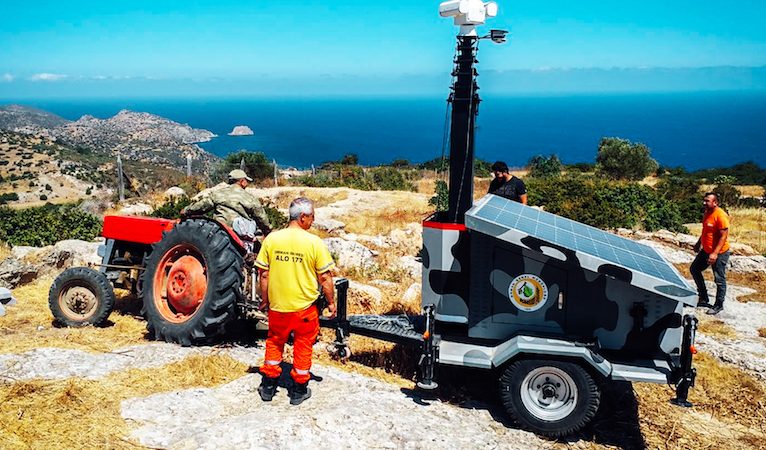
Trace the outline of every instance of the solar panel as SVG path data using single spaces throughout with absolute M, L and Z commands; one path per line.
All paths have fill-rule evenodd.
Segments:
M 487 195 L 476 203 L 466 214 L 466 226 L 471 229 L 522 245 L 521 239 L 526 236 L 532 236 L 543 241 L 578 252 L 578 261 L 583 267 L 597 272 L 604 263 L 611 264 L 630 270 L 633 274 L 631 284 L 671 297 L 688 297 L 696 294 L 673 266 L 668 263 L 654 248 L 616 235 L 585 224 L 493 195 Z

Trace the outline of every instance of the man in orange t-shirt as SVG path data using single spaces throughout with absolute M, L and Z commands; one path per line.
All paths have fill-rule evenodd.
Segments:
M 705 208 L 702 224 L 702 234 L 693 249 L 698 253 L 690 267 L 690 271 L 697 287 L 698 293 L 698 307 L 709 307 L 707 314 L 715 315 L 722 311 L 727 287 L 726 282 L 726 267 L 730 256 L 728 239 L 729 229 L 729 217 L 718 205 L 718 195 L 712 192 L 707 192 L 704 197 L 703 203 Z M 717 288 L 715 304 L 711 305 L 702 273 L 708 266 L 712 267 L 715 283 Z

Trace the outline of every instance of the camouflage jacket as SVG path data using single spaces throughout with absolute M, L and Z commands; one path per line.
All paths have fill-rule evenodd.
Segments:
M 231 227 L 233 222 L 236 217 L 241 217 L 256 221 L 259 229 L 266 233 L 271 232 L 271 225 L 264 209 L 259 201 L 256 197 L 242 189 L 239 185 L 234 184 L 213 191 L 208 195 L 185 208 L 186 214 L 204 214 L 209 211 L 214 210 L 214 218 L 223 222 Z

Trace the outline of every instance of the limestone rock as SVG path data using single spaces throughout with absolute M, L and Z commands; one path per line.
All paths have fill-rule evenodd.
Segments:
M 413 278 L 418 279 L 422 278 L 422 262 L 417 258 L 410 255 L 406 255 L 399 258 L 398 267 L 403 270 L 409 275 Z
M 79 209 L 89 213 L 96 216 L 103 216 L 107 210 L 113 207 L 113 203 L 107 200 L 103 199 L 97 199 L 87 199 L 81 202 L 78 206 Z
M 346 268 L 356 267 L 364 269 L 373 267 L 376 265 L 373 252 L 368 248 L 358 243 L 339 238 L 325 238 L 324 242 L 335 259 L 336 265 Z
M 181 188 L 177 186 L 174 186 L 167 189 L 164 193 L 164 198 L 167 200 L 175 199 L 179 199 L 187 196 L 186 192 Z
M 378 288 L 360 283 L 350 280 L 349 283 L 348 297 L 350 310 L 351 310 L 355 313 L 366 313 L 379 312 L 379 307 L 381 306 L 383 297 L 381 292 Z
M 422 287 L 420 283 L 412 283 L 406 291 L 402 297 L 403 301 L 408 302 L 415 302 L 420 300 L 421 296 Z
M 35 266 L 14 258 L 7 258 L 0 263 L 0 286 L 6 287 L 12 289 L 19 285 L 33 281 L 38 275 L 38 270 Z
M 317 229 L 326 231 L 329 233 L 336 231 L 341 230 L 345 227 L 345 223 L 334 219 L 322 217 L 316 217 L 312 225 Z
M 232 136 L 246 136 L 253 135 L 254 133 L 252 129 L 245 125 L 239 125 L 234 127 L 232 131 L 227 135 Z
M 143 203 L 138 203 L 124 206 L 119 212 L 119 215 L 131 215 L 138 216 L 147 215 L 151 213 L 153 209 L 150 205 Z
M 766 273 L 766 259 L 763 255 L 751 256 L 746 256 L 734 255 L 730 257 L 729 264 L 730 271 L 741 273 L 756 272 Z

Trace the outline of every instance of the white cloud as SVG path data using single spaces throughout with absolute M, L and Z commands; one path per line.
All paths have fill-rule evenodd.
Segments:
M 9 73 L 5 73 L 0 78 L 0 82 L 11 82 L 15 79 L 14 75 L 13 75 Z
M 32 81 L 57 81 L 62 79 L 67 78 L 67 75 L 62 74 L 46 73 L 39 73 L 31 76 L 30 79 Z

